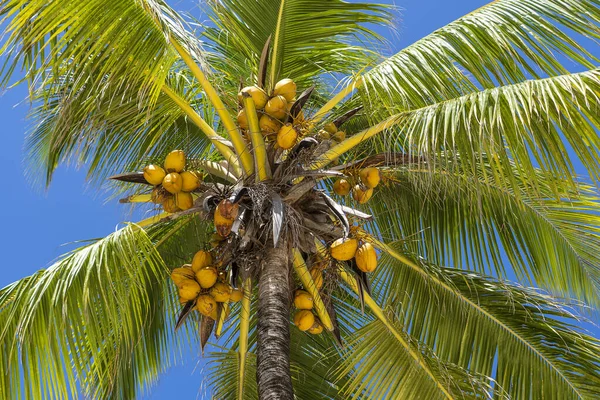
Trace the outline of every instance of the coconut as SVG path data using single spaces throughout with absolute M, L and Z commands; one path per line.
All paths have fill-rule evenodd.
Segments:
M 184 171 L 180 173 L 180 176 L 182 180 L 182 190 L 186 192 L 190 192 L 196 189 L 200 186 L 200 180 L 197 174 L 193 172 L 189 171 Z
M 338 130 L 335 124 L 333 123 L 328 123 L 323 127 L 324 129 L 324 130 L 333 135 L 334 134 L 338 131 Z
M 174 213 L 180 211 L 176 204 L 174 196 L 170 196 L 165 198 L 162 204 L 163 208 L 164 211 L 168 213 Z
M 182 210 L 187 210 L 193 207 L 194 201 L 192 196 L 191 193 L 183 192 L 181 192 L 175 195 L 175 203 L 178 208 Z
M 322 287 L 324 282 L 322 273 L 320 269 L 312 267 L 310 271 L 311 276 L 316 287 L 319 291 Z
M 238 289 L 233 289 L 230 296 L 230 301 L 233 302 L 238 302 L 242 300 L 244 296 L 244 294 L 242 290 Z
M 366 272 L 372 272 L 376 269 L 377 265 L 377 255 L 375 250 L 373 246 L 369 243 L 365 243 L 358 248 L 355 258 L 357 266 L 361 271 Z
M 273 94 L 275 96 L 280 95 L 284 97 L 288 101 L 293 101 L 296 95 L 297 87 L 295 82 L 289 78 L 285 78 L 276 83 Z
M 333 140 L 339 143 L 345 140 L 346 136 L 345 132 L 341 131 L 337 131 L 339 132 L 334 133 L 332 137 Z
M 143 177 L 148 183 L 156 186 L 161 184 L 166 174 L 165 170 L 161 167 L 157 165 L 152 164 L 145 167 L 143 173 Z
M 281 127 L 281 123 L 277 120 L 271 117 L 264 113 L 259 120 L 259 126 L 263 136 L 271 135 L 277 133 Z
M 170 152 L 165 159 L 164 167 L 167 172 L 181 172 L 185 167 L 186 160 L 185 153 L 180 150 L 175 150 Z
M 181 176 L 177 173 L 173 172 L 166 175 L 162 183 L 162 187 L 170 193 L 174 194 L 179 193 L 182 189 L 183 182 Z
M 295 313 L 294 318 L 294 323 L 300 331 L 306 331 L 311 328 L 314 324 L 315 320 L 314 314 L 309 310 L 300 310 Z
M 191 268 L 195 273 L 201 269 L 209 266 L 213 263 L 213 259 L 211 253 L 207 251 L 201 250 L 196 252 L 192 261 Z
M 230 285 L 226 284 L 227 283 L 218 282 L 210 289 L 210 293 L 217 302 L 225 302 L 229 301 L 231 294 L 232 289 Z
M 279 95 L 269 99 L 265 107 L 265 112 L 272 117 L 280 120 L 284 118 L 287 114 L 287 101 L 284 96 Z
M 178 286 L 178 293 L 180 298 L 188 301 L 193 300 L 200 294 L 201 288 L 197 282 L 193 280 L 187 280 Z
M 211 317 L 216 320 L 215 313 L 217 308 L 217 304 L 214 298 L 208 294 L 204 294 L 197 297 L 196 309 L 203 315 Z
M 317 135 L 317 139 L 322 140 L 327 140 L 331 138 L 331 134 L 325 130 L 322 129 L 318 131 Z
M 358 247 L 358 240 L 351 238 L 347 238 L 345 239 L 341 238 L 336 240 L 331 244 L 330 248 L 330 252 L 332 257 L 337 260 L 344 261 L 350 260 L 354 257 Z
M 218 275 L 216 268 L 211 266 L 207 266 L 200 269 L 195 273 L 195 278 L 202 288 L 207 289 L 213 287 L 217 281 Z
M 298 134 L 292 125 L 288 123 L 283 126 L 279 131 L 277 135 L 277 143 L 279 147 L 286 150 L 292 148 L 295 144 L 298 138 Z
M 303 290 L 296 290 L 294 296 L 294 306 L 299 310 L 303 309 L 308 310 L 312 309 L 314 305 L 313 298 L 307 291 Z
M 341 196 L 345 196 L 349 194 L 351 189 L 351 186 L 349 182 L 345 179 L 341 178 L 336 181 L 333 186 L 333 189 L 335 193 Z
M 373 194 L 373 189 L 369 188 L 365 190 L 362 189 L 360 185 L 357 185 L 353 188 L 352 192 L 352 196 L 356 202 L 357 201 L 360 204 L 364 204 L 369 201 Z
M 185 266 L 178 268 L 173 269 L 171 272 L 171 278 L 177 287 L 182 284 L 186 281 L 194 280 L 195 276 L 194 277 L 194 272 L 189 266 L 185 265 Z
M 318 319 L 315 319 L 315 321 L 313 325 L 308 330 L 309 333 L 315 335 L 321 334 L 322 333 L 324 329 L 323 326 Z
M 373 166 L 369 168 L 365 168 L 360 171 L 360 178 L 362 183 L 368 188 L 374 189 L 378 185 L 380 181 L 380 177 L 379 170 Z
M 249 86 L 244 88 L 239 92 L 238 97 L 238 101 L 243 105 L 243 93 L 248 93 L 252 98 L 255 105 L 256 109 L 263 109 L 269 99 L 267 93 L 262 89 L 257 86 Z
M 249 128 L 249 126 L 245 109 L 243 109 L 238 112 L 237 117 L 238 126 L 243 129 L 245 130 Z

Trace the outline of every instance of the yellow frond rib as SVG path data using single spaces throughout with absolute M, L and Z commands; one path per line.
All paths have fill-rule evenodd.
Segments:
M 251 279 L 247 277 L 242 286 L 244 296 L 241 305 L 239 335 L 239 372 L 238 395 L 238 400 L 244 400 L 244 390 L 246 359 L 248 348 L 248 342 L 250 319 L 251 295 L 252 297 L 251 284 Z
M 304 287 L 310 294 L 313 297 L 315 310 L 324 327 L 330 331 L 334 330 L 333 324 L 317 288 L 307 267 L 301 254 L 297 249 L 293 249 L 293 265 L 296 273 L 300 279 Z
M 225 105 L 210 82 L 206 78 L 204 74 L 192 57 L 177 41 L 171 38 L 171 43 L 203 88 L 206 95 L 209 100 L 213 105 L 219 116 L 227 132 L 240 159 L 244 172 L 249 175 L 253 172 L 253 164 L 251 156 L 242 135 Z
M 257 181 L 264 181 L 271 178 L 271 171 L 267 155 L 265 143 L 259 126 L 259 121 L 254 101 L 248 94 L 244 93 L 244 98 L 243 100 L 249 127 L 253 151 L 254 155 L 255 169 L 257 175 Z
M 190 119 L 191 121 L 201 129 L 229 164 L 233 166 L 236 174 L 239 174 L 239 164 L 236 156 L 227 145 L 227 141 L 216 133 L 212 127 L 197 113 L 185 99 L 180 96 L 169 87 L 163 84 L 162 91 L 173 100 Z

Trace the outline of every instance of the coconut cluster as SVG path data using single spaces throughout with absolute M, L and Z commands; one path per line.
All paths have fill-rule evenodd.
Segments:
M 375 270 L 377 266 L 377 254 L 373 245 L 367 242 L 361 242 L 357 239 L 353 238 L 340 238 L 333 242 L 330 247 L 330 253 L 333 258 L 340 261 L 348 261 L 354 259 L 358 268 L 362 271 L 367 273 Z
M 152 201 L 157 204 L 161 204 L 165 212 L 172 213 L 189 209 L 193 206 L 194 199 L 191 193 L 199 187 L 202 180 L 201 176 L 198 172 L 185 170 L 186 162 L 186 157 L 184 152 L 180 150 L 174 150 L 167 155 L 164 162 L 163 167 L 153 164 L 148 165 L 144 168 L 143 175 L 144 179 L 150 184 L 155 186 L 152 193 Z
M 297 310 L 294 315 L 293 321 L 295 326 L 301 331 L 305 331 L 316 335 L 322 333 L 324 328 L 321 322 L 314 311 L 314 301 L 312 295 L 307 291 L 301 288 L 295 290 L 293 303 Z M 314 284 L 318 291 L 323 287 L 323 280 L 322 269 L 325 265 L 325 261 L 323 259 L 322 262 L 317 263 L 309 270 Z
M 241 90 L 238 95 L 238 100 L 241 106 L 243 103 L 244 94 L 248 95 L 252 98 L 258 113 L 260 130 L 266 141 L 275 141 L 279 148 L 286 150 L 292 148 L 297 142 L 299 135 L 299 131 L 298 127 L 304 119 L 302 111 L 294 117 L 291 116 L 291 110 L 296 100 L 297 87 L 294 81 L 286 78 L 276 83 L 272 92 L 270 95 L 263 89 L 255 85 L 246 87 Z M 246 110 L 242 106 L 237 116 L 237 121 L 239 126 L 243 131 L 247 139 L 249 140 L 248 130 L 249 126 Z
M 359 170 L 358 176 L 351 176 L 351 180 L 353 180 L 357 183 L 353 186 L 349 180 L 343 178 L 339 179 L 334 183 L 333 188 L 335 193 L 341 196 L 347 196 L 351 191 L 353 199 L 360 204 L 364 204 L 369 201 L 373 194 L 374 187 L 377 187 L 380 182 L 381 178 L 379 170 L 374 167 L 370 167 Z
M 216 263 L 213 263 L 212 253 L 202 250 L 196 253 L 193 258 L 191 264 L 186 264 L 179 268 L 175 268 L 171 273 L 171 277 L 178 289 L 179 299 L 182 304 L 194 301 L 196 310 L 203 315 L 211 318 L 217 321 L 217 313 L 218 303 L 235 302 L 241 301 L 243 297 L 243 291 L 234 288 L 226 282 L 226 275 L 225 271 L 221 271 Z

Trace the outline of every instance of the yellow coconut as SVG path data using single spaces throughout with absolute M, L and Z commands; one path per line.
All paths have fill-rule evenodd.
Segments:
M 259 121 L 259 126 L 263 135 L 266 136 L 274 134 L 278 132 L 281 127 L 281 123 L 277 120 L 273 118 L 266 114 L 263 114 Z
M 164 167 L 167 172 L 181 172 L 185 167 L 186 160 L 185 153 L 180 150 L 175 150 L 170 152 L 165 159 Z
M 161 184 L 166 174 L 165 170 L 161 166 L 151 164 L 145 167 L 143 172 L 143 176 L 146 181 L 151 184 L 156 186 Z
M 277 144 L 283 149 L 288 149 L 292 148 L 295 144 L 299 135 L 292 125 L 288 123 L 283 126 L 279 131 L 277 135 Z
M 237 117 L 238 126 L 243 129 L 245 130 L 249 128 L 249 126 L 245 109 L 243 109 L 238 112 Z
M 158 186 L 153 189 L 153 190 L 151 194 L 151 201 L 156 204 L 160 204 L 162 203 L 171 195 L 167 192 L 162 188 L 163 187 Z
M 225 302 L 229 301 L 231 294 L 232 290 L 231 286 L 222 282 L 218 282 L 210 289 L 210 293 L 217 302 Z
M 213 259 L 211 253 L 207 251 L 201 250 L 196 252 L 194 256 L 192 261 L 191 268 L 194 272 L 196 272 L 203 268 L 207 267 L 213 264 Z
M 365 190 L 362 189 L 360 185 L 356 185 L 353 189 L 352 192 L 352 196 L 356 202 L 357 201 L 360 204 L 364 204 L 368 202 L 372 196 L 373 194 L 373 189 L 369 188 Z
M 351 238 L 347 238 L 345 239 L 341 238 L 336 240 L 331 244 L 330 249 L 331 256 L 336 260 L 345 261 L 352 259 L 354 257 L 358 247 L 358 240 Z
M 202 268 L 195 273 L 195 278 L 202 288 L 206 289 L 210 288 L 216 284 L 218 276 L 217 269 L 211 266 L 207 266 Z
M 181 192 L 175 195 L 175 203 L 178 208 L 182 210 L 187 210 L 193 207 L 194 201 L 194 200 L 191 193 L 183 192 Z
M 380 177 L 379 170 L 373 166 L 369 168 L 365 168 L 360 171 L 360 178 L 362 183 L 368 188 L 374 188 L 378 185 L 380 181 Z
M 173 269 L 171 272 L 171 278 L 177 287 L 187 281 L 193 281 L 195 277 L 194 272 L 191 268 L 187 266 L 182 267 Z
M 182 189 L 183 182 L 181 176 L 177 173 L 173 172 L 166 175 L 162 183 L 162 187 L 170 193 L 174 194 L 179 193 Z
M 295 82 L 289 78 L 285 78 L 276 83 L 273 94 L 276 96 L 279 95 L 283 96 L 287 101 L 293 101 L 296 95 L 297 87 Z
M 170 196 L 165 198 L 162 204 L 163 208 L 164 211 L 168 213 L 174 213 L 180 211 L 176 204 L 174 196 Z
M 315 320 L 314 314 L 309 310 L 300 310 L 295 313 L 294 318 L 294 323 L 300 331 L 306 331 L 311 328 L 314 324 Z
M 322 140 L 327 140 L 331 138 L 331 134 L 328 132 L 322 129 L 323 130 L 319 130 L 317 134 L 317 139 Z
M 199 295 L 201 290 L 200 286 L 195 280 L 189 280 L 178 286 L 178 292 L 180 299 L 184 299 L 189 301 L 195 299 Z
M 377 265 L 377 255 L 374 247 L 369 243 L 365 243 L 359 247 L 356 253 L 356 262 L 357 266 L 361 271 L 366 272 L 372 272 L 376 269 Z
M 303 290 L 296 290 L 294 296 L 294 305 L 297 309 L 302 310 L 300 309 L 308 310 L 312 309 L 314 305 L 313 298 L 307 291 Z
M 333 123 L 329 123 L 325 125 L 324 128 L 325 131 L 332 135 L 336 133 L 338 130 L 335 124 Z
M 346 136 L 345 132 L 341 131 L 339 131 L 334 134 L 333 133 L 332 139 L 336 141 L 337 142 L 342 142 L 344 139 L 345 141 Z
M 339 179 L 333 184 L 333 189 L 335 193 L 341 196 L 345 196 L 349 194 L 351 189 L 351 185 L 347 180 L 342 178 L 343 179 Z
M 189 171 L 184 171 L 180 173 L 180 176 L 182 180 L 182 190 L 186 192 L 190 192 L 198 188 L 200 184 L 200 180 L 197 174 L 193 172 Z
M 238 302 L 242 300 L 244 295 L 243 291 L 239 289 L 233 289 L 230 296 L 230 301 L 233 302 Z
M 323 286 L 324 281 L 323 278 L 322 272 L 320 269 L 312 267 L 310 271 L 311 276 L 316 287 L 316 288 L 320 290 Z
M 227 199 L 224 199 L 218 204 L 217 209 L 220 215 L 227 219 L 233 220 L 237 217 L 239 210 L 239 204 L 234 203 Z
M 309 333 L 315 335 L 317 335 L 322 333 L 324 329 L 322 324 L 316 319 L 313 325 L 308 330 Z
M 287 102 L 284 96 L 279 95 L 269 99 L 265 107 L 265 112 L 274 118 L 279 119 L 283 119 L 287 114 Z
M 238 94 L 238 101 L 243 105 L 243 93 L 248 93 L 252 98 L 254 102 L 256 109 L 263 109 L 269 99 L 267 93 L 262 89 L 257 86 L 249 86 L 242 89 Z
M 217 304 L 214 298 L 208 294 L 203 294 L 198 297 L 196 305 L 196 309 L 203 315 L 211 317 L 215 315 L 214 313 L 217 308 Z

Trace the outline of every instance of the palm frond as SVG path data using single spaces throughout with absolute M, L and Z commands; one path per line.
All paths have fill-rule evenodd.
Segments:
M 277 55 L 274 62 L 275 80 L 287 77 L 293 78 L 301 87 L 309 87 L 308 83 L 324 72 L 329 74 L 337 72 L 348 73 L 363 66 L 369 56 L 375 54 L 368 50 L 364 43 L 383 40 L 368 24 L 387 25 L 390 18 L 390 8 L 382 4 L 347 2 L 336 0 L 325 2 L 314 0 L 273 0 L 240 2 L 231 0 L 219 1 L 213 0 L 209 2 L 214 28 L 207 28 L 205 34 L 209 40 L 208 45 L 214 49 L 215 59 L 210 58 L 210 64 L 217 70 L 226 74 L 234 89 L 239 83 L 240 77 L 247 78 L 258 75 L 258 69 L 261 52 L 268 37 L 280 32 L 277 38 L 273 37 L 273 41 L 277 43 L 273 51 Z M 268 87 L 272 88 L 276 82 L 268 82 Z
M 491 377 L 510 396 L 520 398 L 581 399 L 598 397 L 600 385 L 600 378 L 597 354 L 600 349 L 600 343 L 577 327 L 579 320 L 565 305 L 556 299 L 527 288 L 506 283 L 471 272 L 437 267 L 403 253 L 401 243 L 392 246 L 384 246 L 380 266 L 374 285 L 374 291 L 379 294 L 379 299 L 393 310 L 400 324 L 406 326 L 409 334 L 435 351 L 436 356 L 445 362 L 455 364 L 471 373 Z
M 381 103 L 399 105 L 405 109 L 415 108 L 437 103 L 477 91 L 482 87 L 488 89 L 497 86 L 522 82 L 529 77 L 537 78 L 567 74 L 566 65 L 579 65 L 586 69 L 593 68 L 597 60 L 591 53 L 590 45 L 586 47 L 583 37 L 594 39 L 599 38 L 600 4 L 597 0 L 567 1 L 559 0 L 497 0 L 437 30 L 407 47 L 370 70 L 363 77 L 366 90 L 371 92 L 369 96 Z

